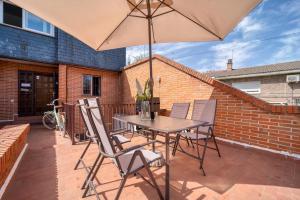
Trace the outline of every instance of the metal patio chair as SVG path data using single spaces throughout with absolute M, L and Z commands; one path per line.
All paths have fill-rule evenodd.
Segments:
M 190 105 L 190 103 L 173 103 L 169 117 L 181 119 L 186 119 L 189 109 Z M 157 135 L 162 135 L 159 133 L 160 132 L 156 133 L 155 137 L 155 139 Z M 157 142 L 163 143 L 165 142 L 159 141 Z M 174 137 L 171 138 L 174 139 Z
M 99 141 L 95 134 L 91 124 L 88 117 L 86 108 L 87 104 L 87 100 L 83 99 L 79 99 L 78 102 L 80 113 L 84 123 L 86 131 L 85 133 L 89 141 L 81 155 L 75 166 L 74 170 L 78 169 L 78 168 L 81 163 L 86 171 L 87 171 L 88 175 L 82 187 L 82 189 L 84 189 L 86 185 L 86 183 L 89 177 L 92 173 L 100 157 L 98 154 L 98 156 L 93 164 L 91 169 L 88 168 L 83 159 L 86 154 L 87 151 L 92 143 L 98 144 L 99 146 Z M 123 129 L 114 132 L 110 132 L 115 141 L 114 142 L 118 149 L 123 149 L 122 144 L 129 142 L 130 142 L 130 140 L 119 134 L 124 133 L 128 131 Z M 95 98 L 91 98 L 93 99 L 89 99 L 89 101 L 93 101 L 95 102 L 98 100 Z
M 182 119 L 186 119 L 189 109 L 190 105 L 190 103 L 173 103 L 172 109 L 171 110 L 170 117 Z
M 95 134 L 98 138 L 99 142 L 99 151 L 100 159 L 94 172 L 92 176 L 89 177 L 87 187 L 82 197 L 86 197 L 88 191 L 93 190 L 98 198 L 99 198 L 96 190 L 94 186 L 93 182 L 100 167 L 105 157 L 112 159 L 114 164 L 119 170 L 122 179 L 115 199 L 118 199 L 121 193 L 127 179 L 129 175 L 135 174 L 139 174 L 144 180 L 155 188 L 158 194 L 160 199 L 164 199 L 159 188 L 149 167 L 151 163 L 157 160 L 162 159 L 161 155 L 151 151 L 143 148 L 145 146 L 154 143 L 155 141 L 148 142 L 144 144 L 135 146 L 117 151 L 114 147 L 112 137 L 108 134 L 106 126 L 103 122 L 103 118 L 102 111 L 99 109 L 100 105 L 99 100 L 95 103 L 87 100 L 88 105 L 87 110 L 88 116 Z M 152 182 L 152 183 L 144 178 L 138 171 L 145 168 Z
M 179 142 L 181 137 L 185 138 L 187 141 L 187 143 L 189 139 L 194 149 L 194 141 L 196 141 L 196 144 L 198 156 L 196 158 L 200 160 L 200 168 L 203 172 L 204 175 L 206 175 L 203 166 L 206 150 L 206 148 L 212 149 L 217 151 L 219 157 L 222 157 L 221 156 L 215 137 L 213 132 L 215 119 L 216 110 L 217 102 L 214 98 L 209 100 L 195 100 L 194 103 L 192 115 L 191 119 L 194 120 L 204 121 L 208 123 L 206 124 L 208 125 L 199 127 L 195 130 L 190 130 L 183 132 L 177 134 L 172 154 L 175 156 L 176 151 L 178 147 L 178 145 L 183 152 L 184 152 Z M 215 148 L 211 147 L 208 146 L 208 140 L 213 140 L 214 144 L 215 144 Z M 201 158 L 200 155 L 199 150 L 199 146 L 203 146 L 204 147 Z M 199 139 L 204 141 L 204 146 L 198 143 Z

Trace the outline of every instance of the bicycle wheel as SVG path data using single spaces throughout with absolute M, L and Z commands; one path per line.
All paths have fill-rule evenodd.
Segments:
M 44 126 L 49 129 L 52 130 L 56 128 L 56 122 L 55 115 L 51 112 L 47 112 L 49 113 L 45 113 L 42 120 Z
M 65 120 L 64 115 L 60 114 L 62 113 L 57 113 L 57 115 L 58 127 L 60 131 L 65 131 Z

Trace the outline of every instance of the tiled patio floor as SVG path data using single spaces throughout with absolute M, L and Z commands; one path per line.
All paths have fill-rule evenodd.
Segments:
M 253 199 L 278 199 L 276 200 L 300 199 L 300 161 L 284 158 L 286 157 L 251 149 L 247 149 L 237 146 L 226 144 L 220 144 L 222 158 L 219 159 L 215 151 L 208 150 L 207 159 L 205 165 L 207 176 L 203 177 L 198 168 L 199 165 L 197 161 L 179 152 L 171 159 L 171 199 L 232 199 L 236 200 Z M 85 175 L 85 169 L 73 170 L 75 164 L 85 145 L 85 144 L 71 146 L 69 139 L 63 137 L 39 126 L 33 126 L 29 138 L 29 147 L 18 169 L 3 198 L 5 200 L 74 200 L 81 199 L 82 191 L 80 188 Z M 113 164 L 110 160 L 106 160 L 103 166 L 98 173 L 98 178 L 102 185 L 97 187 L 101 199 L 114 199 L 120 180 L 119 174 Z M 155 190 L 140 178 L 133 177 L 128 180 L 121 196 L 121 199 L 132 199 L 136 200 L 151 199 L 158 199 Z M 162 190 L 164 190 L 164 181 L 163 176 L 164 168 L 160 169 L 152 168 Z M 91 164 L 96 155 L 97 149 L 95 145 L 90 151 L 87 160 Z M 133 142 L 138 143 L 145 143 L 145 138 L 139 137 L 135 137 Z M 96 199 L 94 195 L 84 199 Z

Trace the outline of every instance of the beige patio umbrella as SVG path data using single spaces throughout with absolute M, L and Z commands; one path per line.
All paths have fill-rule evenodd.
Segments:
M 149 44 L 149 57 L 152 58 L 152 43 L 205 41 L 222 40 L 249 12 L 261 2 L 261 0 L 86 0 L 9 0 L 19 6 L 48 21 L 98 51 L 116 48 L 132 46 L 136 45 Z M 153 60 L 149 59 L 150 68 L 151 96 L 153 95 L 152 62 Z

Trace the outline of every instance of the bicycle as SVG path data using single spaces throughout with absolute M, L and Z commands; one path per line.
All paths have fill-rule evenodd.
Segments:
M 56 102 L 59 102 L 59 99 L 54 99 L 50 104 L 46 104 L 49 106 L 53 106 L 53 110 L 51 111 L 46 111 L 43 116 L 42 120 L 44 127 L 45 127 L 51 130 L 56 129 L 57 129 L 60 131 L 65 131 L 65 118 L 63 114 L 63 112 L 59 111 L 62 107 L 61 105 L 55 106 Z

